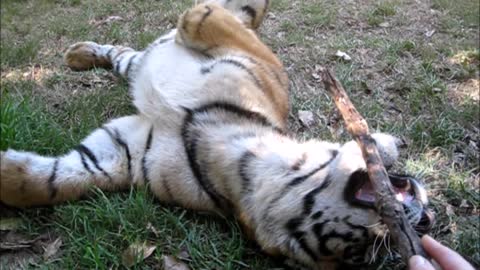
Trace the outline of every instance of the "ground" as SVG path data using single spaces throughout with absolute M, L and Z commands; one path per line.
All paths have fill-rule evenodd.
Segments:
M 292 111 L 290 115 L 290 129 L 301 138 L 318 138 L 344 141 L 348 139 L 333 103 L 317 81 L 315 71 L 319 65 L 332 67 L 372 129 L 392 132 L 409 143 L 402 156 L 402 168 L 426 182 L 437 221 L 431 234 L 445 244 L 455 249 L 476 266 L 480 268 L 479 213 L 479 149 L 480 145 L 479 114 L 479 2 L 475 0 L 381 0 L 377 1 L 329 0 L 272 0 L 272 7 L 260 32 L 261 36 L 283 60 L 290 77 Z M 62 64 L 62 55 L 69 44 L 89 39 L 101 43 L 127 44 L 135 48 L 143 48 L 167 29 L 174 27 L 179 13 L 191 6 L 193 1 L 47 0 L 1 1 L 1 132 L 0 149 L 12 148 L 36 151 L 45 154 L 61 154 L 74 146 L 93 129 L 109 119 L 134 112 L 125 81 L 117 79 L 109 71 L 97 70 L 81 73 L 71 71 Z M 134 190 L 121 194 L 106 194 L 94 190 L 88 200 L 47 208 L 16 210 L 0 207 L 0 268 L 49 268 L 114 269 L 122 267 L 122 252 L 134 243 L 146 243 L 157 247 L 151 256 L 135 265 L 139 269 L 161 269 L 162 255 L 173 255 L 187 263 L 193 269 L 270 269 L 283 267 L 260 253 L 255 246 L 244 239 L 237 224 L 233 221 L 159 204 L 144 190 Z M 373 269 L 403 269 L 404 265 L 394 255 L 378 259 Z M 301 111 L 311 112 L 314 122 L 304 125 L 298 115 L 310 114 Z M 335 56 L 338 50 L 350 55 L 350 61 Z

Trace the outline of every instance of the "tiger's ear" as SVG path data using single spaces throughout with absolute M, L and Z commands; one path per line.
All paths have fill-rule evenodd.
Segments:
M 373 133 L 372 136 L 376 143 L 379 153 L 382 158 L 385 167 L 387 168 L 392 167 L 399 157 L 399 153 L 398 148 L 405 146 L 405 143 L 400 139 L 394 136 L 388 134 L 382 133 Z

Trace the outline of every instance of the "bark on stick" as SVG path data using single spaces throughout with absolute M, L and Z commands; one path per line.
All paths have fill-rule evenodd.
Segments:
M 390 232 L 392 239 L 398 248 L 400 254 L 407 265 L 410 257 L 414 255 L 420 255 L 426 258 L 429 258 L 421 245 L 420 239 L 415 231 L 407 220 L 402 204 L 395 199 L 394 191 L 373 138 L 371 137 L 367 123 L 354 106 L 347 95 L 343 87 L 330 70 L 322 68 L 319 73 L 326 89 L 333 99 L 345 122 L 346 128 L 359 145 L 366 163 L 368 173 L 370 180 L 375 192 L 376 200 L 375 205 L 383 221 L 387 226 Z

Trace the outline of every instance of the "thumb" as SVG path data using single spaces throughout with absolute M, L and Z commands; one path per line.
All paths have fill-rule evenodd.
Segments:
M 435 269 L 426 259 L 421 256 L 417 255 L 413 255 L 409 260 L 409 270 L 435 270 Z

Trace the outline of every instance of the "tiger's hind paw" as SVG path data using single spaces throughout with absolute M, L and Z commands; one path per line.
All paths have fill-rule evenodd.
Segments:
M 235 44 L 235 40 L 236 36 L 245 36 L 241 33 L 245 31 L 244 27 L 240 21 L 231 13 L 217 4 L 215 3 L 207 3 L 198 5 L 184 13 L 180 18 L 177 25 L 178 32 L 176 38 L 177 43 L 181 44 L 187 47 L 202 51 L 207 51 L 210 49 L 216 48 L 230 44 Z
M 49 176 L 41 175 L 32 175 L 32 165 L 35 163 L 33 154 L 26 152 L 21 152 L 13 150 L 9 150 L 5 152 L 1 150 L 0 155 L 0 202 L 4 203 L 11 206 L 20 207 L 35 205 L 44 202 L 48 200 L 47 193 L 47 185 L 46 180 Z M 39 168 L 44 169 L 45 165 L 40 164 Z
M 101 50 L 104 50 L 102 46 L 94 42 L 90 42 L 82 42 L 76 43 L 70 46 L 67 50 L 64 56 L 64 61 L 66 65 L 75 71 L 81 71 L 91 69 L 95 67 L 107 68 L 111 68 L 112 64 L 108 57 L 108 53 L 106 54 Z

